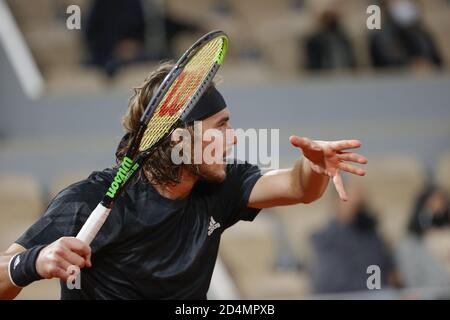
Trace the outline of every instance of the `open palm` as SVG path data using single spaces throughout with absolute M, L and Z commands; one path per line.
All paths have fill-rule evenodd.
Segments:
M 338 193 L 341 199 L 346 201 L 347 197 L 340 172 L 341 170 L 360 176 L 364 176 L 366 171 L 348 163 L 351 162 L 362 164 L 367 164 L 368 160 L 364 156 L 351 152 L 347 152 L 344 150 L 358 148 L 361 146 L 361 142 L 357 140 L 323 141 L 316 140 L 311 140 L 305 137 L 291 136 L 290 141 L 292 145 L 301 149 L 305 157 L 310 161 L 312 170 L 317 173 L 331 177 Z

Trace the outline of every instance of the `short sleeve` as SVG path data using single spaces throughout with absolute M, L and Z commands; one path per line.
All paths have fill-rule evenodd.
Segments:
M 90 214 L 90 209 L 86 203 L 78 201 L 71 193 L 70 187 L 56 196 L 50 203 L 43 215 L 16 240 L 16 242 L 26 248 L 30 248 L 37 245 L 48 244 L 64 236 L 75 236 L 78 230 L 81 226 L 86 217 Z
M 16 240 L 16 243 L 21 245 L 26 248 L 30 248 L 37 245 L 48 244 L 53 242 L 62 237 L 75 237 L 87 219 L 102 198 L 107 186 L 107 180 L 97 173 L 86 180 L 73 184 L 62 191 L 52 200 L 42 216 Z M 118 213 L 122 208 L 122 201 L 117 201 L 107 220 L 94 240 L 91 244 L 92 252 L 97 251 L 106 245 L 112 242 L 121 229 L 122 219 Z
M 226 228 L 231 226 L 240 220 L 249 221 L 253 221 L 261 209 L 247 207 L 252 190 L 255 184 L 262 175 L 260 170 L 258 167 L 247 162 L 236 162 L 227 165 L 227 177 L 222 187 L 223 201 L 224 201 L 223 205 L 226 211 Z

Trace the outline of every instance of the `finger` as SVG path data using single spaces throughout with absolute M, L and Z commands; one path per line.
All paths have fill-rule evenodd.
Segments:
M 87 262 L 87 259 L 65 248 L 61 254 L 62 257 L 71 264 L 74 265 L 79 266 L 77 267 L 83 268 Z
M 358 148 L 363 144 L 358 140 L 342 140 L 338 141 L 334 141 L 330 142 L 330 146 L 335 150 L 340 150 L 349 149 Z
M 337 154 L 338 159 L 342 160 L 343 161 L 350 161 L 362 164 L 367 164 L 368 162 L 367 158 L 366 158 L 363 156 L 356 153 L 353 153 L 341 152 Z
M 316 151 L 320 151 L 321 149 L 321 147 L 316 143 L 308 138 L 304 137 L 300 137 L 293 135 L 289 138 L 289 139 L 292 145 L 296 147 L 316 150 Z
M 74 265 L 70 265 L 66 271 L 68 274 L 74 278 L 76 278 L 81 272 L 80 268 Z
M 365 171 L 362 169 L 355 166 L 353 166 L 343 162 L 340 162 L 338 165 L 339 169 L 347 172 L 361 176 L 363 176 L 365 175 Z
M 91 254 L 91 250 L 89 246 L 87 244 L 80 240 L 76 238 L 72 237 L 66 237 L 68 238 L 63 238 L 63 241 L 67 249 L 76 253 L 80 255 L 81 256 L 86 257 Z
M 293 146 L 302 148 L 303 147 L 304 147 L 307 140 L 309 140 L 309 139 L 296 136 L 297 135 L 291 135 L 289 138 L 290 141 Z
M 52 273 L 53 275 L 56 272 L 60 274 L 61 269 L 64 272 L 63 275 L 65 282 L 71 276 L 73 277 L 77 277 L 80 272 L 80 267 L 67 261 L 67 260 L 62 259 L 58 261 L 57 266 Z M 56 275 L 56 277 L 61 277 L 58 275 Z
M 53 270 L 52 275 L 54 278 L 58 278 L 64 281 L 64 282 L 68 282 L 67 281 L 70 275 L 66 270 L 68 269 L 59 268 L 55 268 L 57 269 Z
M 66 270 L 68 270 L 73 264 L 63 258 L 61 258 L 56 261 L 56 266 L 61 269 Z
M 91 254 L 91 252 L 86 258 L 86 267 L 90 268 L 91 266 L 92 268 Z
M 343 201 L 347 201 L 348 199 L 343 183 L 341 175 L 338 172 L 333 178 L 333 182 L 341 200 Z

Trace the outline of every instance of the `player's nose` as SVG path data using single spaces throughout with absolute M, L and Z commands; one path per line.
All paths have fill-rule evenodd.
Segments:
M 237 141 L 237 137 L 235 133 L 235 130 L 231 127 L 230 127 L 226 130 L 229 132 L 227 136 L 231 138 L 227 139 L 227 144 L 234 145 L 236 145 Z

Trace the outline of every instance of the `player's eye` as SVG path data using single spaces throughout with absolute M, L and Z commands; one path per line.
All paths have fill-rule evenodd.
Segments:
M 217 126 L 219 128 L 228 127 L 229 125 L 229 119 L 225 119 L 221 121 L 220 121 Z

